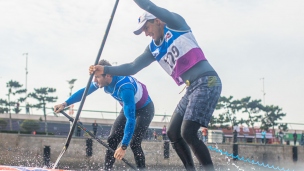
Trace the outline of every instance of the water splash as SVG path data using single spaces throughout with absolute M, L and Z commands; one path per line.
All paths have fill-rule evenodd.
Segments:
M 221 153 L 221 155 L 225 155 L 229 157 L 231 157 L 235 159 L 236 158 L 241 161 L 247 162 L 252 164 L 267 168 L 281 171 L 295 171 L 293 170 L 288 170 L 290 169 L 285 170 L 285 168 L 276 167 L 272 165 L 271 167 L 269 164 L 265 164 L 262 162 L 252 160 L 248 158 L 246 159 L 243 157 L 241 157 L 237 155 L 235 157 L 232 153 L 228 153 L 226 150 L 225 152 L 220 149 L 219 150 L 216 146 L 215 148 L 211 146 L 208 146 L 208 148 L 212 151 L 214 151 L 218 153 Z

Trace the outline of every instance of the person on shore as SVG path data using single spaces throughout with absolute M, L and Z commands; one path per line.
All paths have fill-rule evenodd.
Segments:
M 261 141 L 262 139 L 262 144 L 266 144 L 266 131 L 264 130 L 261 132 L 262 137 Z
M 296 130 L 293 135 L 294 143 L 294 147 L 296 145 L 297 139 L 297 135 Z
M 157 134 L 155 130 L 154 129 L 153 134 L 154 140 L 157 140 Z
M 166 125 L 164 125 L 162 129 L 162 136 L 163 140 L 166 140 L 167 138 L 167 132 Z
M 202 131 L 203 138 L 203 142 L 207 142 L 208 140 L 208 128 L 203 128 Z
M 301 146 L 303 146 L 304 144 L 304 131 L 302 131 L 301 138 Z
M 95 137 L 96 136 L 98 127 L 98 124 L 96 123 L 96 119 L 93 124 L 92 122 L 93 133 Z
M 280 142 L 280 144 L 283 144 L 283 140 L 284 134 L 281 129 L 278 134 Z
M 26 114 L 30 114 L 30 107 L 29 103 L 26 103 Z

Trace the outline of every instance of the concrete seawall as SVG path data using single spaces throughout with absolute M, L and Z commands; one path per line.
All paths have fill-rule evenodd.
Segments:
M 35 167 L 34 166 L 43 167 L 43 150 L 45 146 L 50 146 L 51 150 L 51 163 L 55 162 L 65 143 L 66 137 L 41 136 L 35 135 L 24 135 L 0 133 L 0 165 L 27 166 Z M 304 146 L 297 146 L 297 161 L 294 161 L 293 154 L 293 146 L 279 145 L 242 144 L 238 144 L 238 155 L 250 161 L 260 162 L 278 167 L 293 170 L 302 170 L 304 167 Z M 60 161 L 59 167 L 67 169 L 88 170 L 95 170 L 102 167 L 106 148 L 101 145 L 97 141 L 93 141 L 93 157 L 86 157 L 86 138 L 82 138 L 74 137 L 71 142 L 68 149 Z M 148 169 L 167 168 L 176 168 L 173 170 L 183 169 L 183 165 L 171 145 L 169 153 L 170 155 L 169 159 L 164 159 L 164 143 L 159 141 L 144 141 L 142 145 L 146 158 L 146 164 Z M 253 167 L 257 169 L 265 170 L 265 168 L 248 163 L 248 162 L 233 160 L 218 152 L 211 150 L 211 155 L 216 168 L 234 168 L 237 166 L 243 168 L 249 168 Z M 220 149 L 224 152 L 233 153 L 232 144 L 208 144 L 208 146 Z M 125 158 L 127 160 L 131 163 L 135 163 L 130 148 L 128 148 Z M 124 162 L 116 160 L 115 167 L 123 167 Z M 194 161 L 199 168 L 199 163 L 194 156 Z

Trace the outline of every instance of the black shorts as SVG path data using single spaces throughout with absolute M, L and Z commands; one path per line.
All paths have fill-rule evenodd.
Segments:
M 181 114 L 184 120 L 188 120 L 197 122 L 201 124 L 202 126 L 207 127 L 209 123 L 216 106 L 221 93 L 222 88 L 221 79 L 217 76 L 203 76 L 196 80 L 192 83 L 187 88 L 186 94 L 182 98 L 177 106 L 176 111 Z

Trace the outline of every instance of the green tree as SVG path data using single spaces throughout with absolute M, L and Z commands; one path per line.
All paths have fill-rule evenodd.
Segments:
M 8 95 L 8 108 L 9 114 L 10 130 L 12 130 L 11 113 L 11 106 L 13 106 L 17 103 L 22 102 L 26 99 L 26 97 L 22 97 L 20 98 L 16 101 L 11 101 L 11 95 L 22 94 L 22 93 L 26 93 L 26 89 L 21 89 L 21 88 L 23 85 L 16 81 L 10 80 L 10 81 L 6 83 L 6 87 L 8 88 L 8 92 L 7 97 Z M 15 107 L 14 111 L 17 113 L 21 112 L 19 111 L 21 110 L 17 107 Z
M 284 131 L 288 131 L 288 124 L 286 123 L 280 123 L 278 127 L 278 128 L 283 130 Z
M 219 114 L 218 118 L 216 118 L 216 123 L 220 125 L 218 126 L 221 128 L 229 128 L 229 124 L 230 122 L 229 118 L 224 115 L 226 114 Z
M 45 131 L 48 135 L 47 125 L 46 110 L 46 103 L 52 103 L 57 101 L 58 97 L 53 96 L 49 96 L 49 94 L 57 92 L 55 88 L 42 87 L 44 88 L 40 88 L 34 89 L 34 92 L 29 93 L 28 96 L 37 100 L 38 102 L 37 104 L 33 104 L 32 107 L 36 108 L 41 109 L 43 110 L 45 125 Z
M 7 100 L 3 99 L 0 99 L 0 113 L 8 113 L 8 104 Z
M 282 109 L 277 106 L 271 105 L 270 106 L 266 106 L 263 108 L 264 114 L 265 112 L 263 119 L 262 117 L 262 122 L 261 129 L 269 130 L 269 128 L 272 128 L 274 133 L 274 127 L 277 126 L 281 126 L 284 128 L 282 129 L 287 129 L 287 124 L 281 124 L 276 121 L 281 120 L 282 120 L 282 117 L 286 116 L 286 113 L 282 113 Z
M 209 126 L 207 126 L 211 129 L 213 129 L 217 128 L 216 124 L 217 122 L 217 118 L 215 116 L 211 116 L 210 123 L 209 121 Z
M 228 97 L 221 96 L 219 99 L 218 103 L 216 107 L 217 110 L 222 110 L 223 112 L 219 114 L 219 118 L 217 119 L 219 122 L 223 122 L 220 124 L 224 126 L 227 125 L 229 121 L 232 127 L 238 125 L 237 117 L 236 116 L 237 112 L 241 109 L 241 102 L 238 100 L 232 100 L 233 98 L 233 96 Z
M 20 102 L 24 102 L 26 99 L 26 97 L 16 97 L 18 98 L 14 101 L 11 100 L 11 95 L 15 96 L 16 95 L 20 95 L 26 93 L 26 89 L 21 89 L 23 85 L 16 81 L 10 80 L 11 81 L 7 82 L 8 93 L 9 103 L 9 107 L 16 104 L 16 103 Z M 15 107 L 13 110 L 14 110 L 16 114 L 17 114 L 22 110 L 20 109 Z
M 242 113 L 244 113 L 248 115 L 247 119 L 245 119 L 241 118 L 240 122 L 241 124 L 244 123 L 249 127 L 251 127 L 254 133 L 255 136 L 256 134 L 254 127 L 255 123 L 260 123 L 261 121 L 262 116 L 261 112 L 263 109 L 263 105 L 261 104 L 261 100 L 251 100 L 251 97 L 245 97 L 240 100 L 242 105 L 242 110 L 241 108 Z M 256 141 L 256 135 L 255 137 L 255 143 Z
M 3 119 L 0 119 L 0 130 L 4 130 L 7 126 L 7 121 Z
M 26 131 L 27 131 L 31 132 L 36 131 L 40 129 L 40 126 L 39 122 L 38 122 L 34 120 L 25 120 L 21 123 L 20 127 L 21 125 L 21 128 L 25 130 Z

